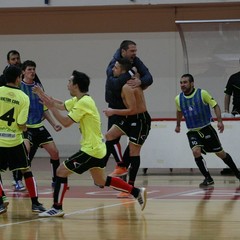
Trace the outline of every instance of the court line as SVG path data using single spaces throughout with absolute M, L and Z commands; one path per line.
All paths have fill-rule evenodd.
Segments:
M 64 216 L 69 216 L 79 214 L 83 214 L 89 212 L 96 211 L 96 210 L 108 208 L 117 206 L 132 203 L 137 201 L 134 199 L 133 199 L 128 202 L 126 202 L 122 203 L 122 202 L 115 204 L 108 205 L 100 207 L 85 209 L 86 210 L 81 210 L 66 214 Z M 9 226 L 18 225 L 27 223 L 32 222 L 48 220 L 49 222 L 49 220 L 54 218 L 55 219 L 63 219 L 64 221 L 64 217 L 63 218 L 59 217 L 45 218 L 41 218 L 37 217 L 36 219 L 29 220 L 12 223 L 2 224 L 1 223 L 0 228 L 1 228 Z M 140 208 L 139 206 L 139 209 L 141 212 Z
M 193 189 L 185 191 L 179 192 L 175 192 L 170 194 L 160 195 L 152 198 L 148 198 L 148 200 L 155 199 L 162 199 L 170 197 L 174 197 L 184 194 L 193 193 L 197 191 L 199 191 L 199 187 L 198 189 Z
M 109 205 L 107 205 L 100 207 L 91 208 L 83 210 L 75 211 L 71 213 L 68 213 L 63 216 L 70 216 L 78 214 L 84 214 L 84 213 L 96 211 L 100 209 L 105 209 L 118 206 L 136 202 L 138 201 L 135 199 L 129 199 L 129 201 L 123 203 L 123 202 L 118 203 Z M 183 194 L 190 193 L 195 191 L 199 191 L 199 189 L 193 189 L 193 190 L 178 192 L 173 193 L 171 194 L 167 194 L 160 196 L 149 198 L 147 198 L 147 202 L 148 201 L 159 199 L 163 199 L 165 198 L 177 196 Z M 0 229 L 1 228 L 9 226 L 24 224 L 26 223 L 40 221 L 44 221 L 44 219 L 49 221 L 52 218 L 41 218 L 37 217 L 36 219 L 29 220 L 12 223 L 9 223 L 0 225 Z M 148 192 L 148 195 L 152 193 L 154 193 L 157 191 L 152 191 Z M 59 217 L 55 217 L 55 218 L 64 220 L 64 217 L 62 218 Z M 141 213 L 140 207 L 139 205 L 139 210 Z M 144 212 L 145 211 L 141 212 L 144 213 Z

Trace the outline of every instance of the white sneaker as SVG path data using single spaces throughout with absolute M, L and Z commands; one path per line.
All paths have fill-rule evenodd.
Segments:
M 17 184 L 13 187 L 15 187 L 15 191 L 25 191 L 26 189 L 26 188 L 21 180 L 19 180 L 15 183 Z
M 141 188 L 138 190 L 140 190 L 137 198 L 136 198 L 138 201 L 141 207 L 142 212 L 143 211 L 146 205 L 147 199 L 147 193 L 145 188 Z
M 132 198 L 132 195 L 128 193 L 124 192 L 119 192 L 121 193 L 117 194 L 117 198 Z
M 53 208 L 51 208 L 48 210 L 44 212 L 38 214 L 39 217 L 63 217 L 65 213 L 64 214 L 63 210 L 59 209 L 56 209 L 52 207 Z

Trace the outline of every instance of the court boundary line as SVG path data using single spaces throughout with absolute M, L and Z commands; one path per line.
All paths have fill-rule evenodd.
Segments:
M 105 205 L 100 207 L 88 208 L 89 209 L 80 210 L 65 214 L 64 216 L 71 216 L 74 215 L 79 214 L 79 215 L 90 212 L 96 211 L 100 209 L 105 209 L 118 206 L 127 204 L 131 203 L 135 203 L 138 201 L 135 199 L 129 199 L 129 201 L 116 203 L 116 204 Z M 21 221 L 13 223 L 1 224 L 0 227 L 1 228 L 10 226 L 23 224 L 33 222 L 39 221 L 41 222 L 48 219 L 49 222 L 49 219 L 60 219 L 64 220 L 64 217 L 63 218 L 59 217 L 52 217 L 42 218 L 38 217 L 35 219 Z M 186 191 L 182 191 L 169 194 L 161 195 L 155 197 L 149 198 L 147 198 L 147 201 L 162 199 L 166 199 L 165 198 L 177 196 L 183 194 L 190 193 L 195 191 L 199 191 L 199 189 L 193 189 Z M 154 191 L 146 192 L 149 194 L 154 193 L 157 191 L 152 190 Z M 144 211 L 141 211 L 139 206 L 139 211 L 140 213 L 144 213 Z M 220 201 L 218 200 L 210 200 L 213 201 Z M 182 199 L 185 201 L 187 201 L 187 199 Z M 177 200 L 175 199 L 170 199 L 173 200 Z

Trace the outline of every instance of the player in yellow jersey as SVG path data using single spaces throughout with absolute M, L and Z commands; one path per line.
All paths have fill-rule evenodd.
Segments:
M 27 95 L 21 91 L 20 87 L 21 79 L 21 69 L 15 66 L 11 66 L 7 68 L 5 74 L 6 82 L 6 86 L 0 87 L 0 171 L 6 171 L 8 167 L 10 171 L 18 170 L 22 171 L 29 194 L 32 201 L 32 212 L 41 212 L 46 210 L 38 201 L 38 197 L 36 183 L 32 173 L 30 169 L 28 155 L 23 139 L 22 134 L 26 129 L 26 122 L 28 117 L 29 109 L 29 99 Z M 6 212 L 7 210 L 3 203 L 3 188 L 1 183 L 0 186 L 0 214 Z
M 125 182 L 121 179 L 108 176 L 105 178 L 104 170 L 106 163 L 104 157 L 106 154 L 106 146 L 103 140 L 101 130 L 101 122 L 99 113 L 94 101 L 91 96 L 88 95 L 88 90 L 90 82 L 89 77 L 85 74 L 74 70 L 69 80 L 68 89 L 73 98 L 68 100 L 63 103 L 59 102 L 48 96 L 37 86 L 32 90 L 37 93 L 45 105 L 50 109 L 54 116 L 60 123 L 63 127 L 68 127 L 75 123 L 79 124 L 80 131 L 82 136 L 80 141 L 81 149 L 62 163 L 57 170 L 56 184 L 55 185 L 53 199 L 53 206 L 48 210 L 40 214 L 39 217 L 62 217 L 64 213 L 62 208 L 63 200 L 67 187 L 68 176 L 73 173 L 81 174 L 89 170 L 96 185 L 102 188 L 105 186 L 110 186 L 120 191 L 130 192 L 138 201 L 143 211 L 146 203 L 146 188 L 137 188 Z M 68 110 L 68 115 L 66 116 L 61 114 L 59 110 Z

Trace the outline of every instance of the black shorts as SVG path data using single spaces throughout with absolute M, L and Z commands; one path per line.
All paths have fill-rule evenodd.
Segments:
M 187 132 L 187 136 L 189 141 L 190 148 L 192 149 L 197 146 L 200 147 L 201 147 L 203 153 L 210 152 L 214 152 L 214 153 L 222 151 L 223 149 L 216 131 L 212 126 L 213 125 L 209 125 L 203 128 L 198 131 L 191 131 Z
M 5 171 L 9 168 L 10 171 L 16 170 L 27 169 L 30 165 L 28 157 L 28 154 L 24 143 L 21 144 L 14 147 L 0 147 L 0 171 Z
M 109 117 L 108 118 L 108 130 L 115 124 L 121 121 L 122 120 L 126 119 L 126 117 L 125 116 L 113 115 Z
M 81 174 L 92 168 L 98 167 L 99 168 L 105 168 L 106 164 L 104 158 L 100 159 L 93 157 L 89 155 L 82 151 L 80 151 L 76 153 L 63 162 L 63 163 L 67 169 L 78 174 Z
M 50 142 L 53 142 L 53 138 L 52 137 L 48 131 L 45 127 L 46 126 L 40 126 L 42 127 L 34 128 L 28 128 L 26 132 L 24 132 L 24 139 L 28 139 L 31 144 L 37 146 L 41 146 Z
M 148 135 L 151 128 L 151 118 L 147 111 L 139 114 L 128 116 L 122 119 L 114 125 L 117 127 L 126 135 L 129 137 L 129 141 L 135 144 L 139 145 L 143 145 Z

